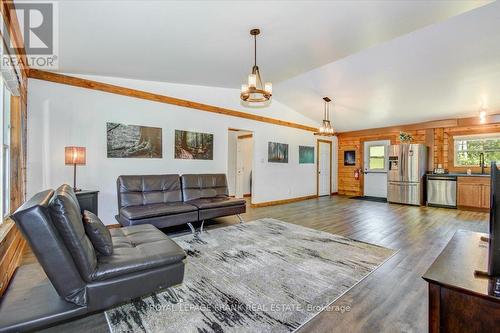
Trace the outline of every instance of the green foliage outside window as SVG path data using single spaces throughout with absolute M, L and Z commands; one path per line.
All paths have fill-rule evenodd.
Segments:
M 483 153 L 486 167 L 493 161 L 500 161 L 500 136 L 496 137 L 484 137 L 460 139 L 455 139 L 455 153 L 454 166 L 479 166 L 480 162 L 480 154 Z
M 372 170 L 381 170 L 385 169 L 385 146 L 370 146 L 369 149 L 369 169 Z

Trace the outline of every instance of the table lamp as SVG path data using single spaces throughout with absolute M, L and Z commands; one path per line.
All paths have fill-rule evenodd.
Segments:
M 76 184 L 76 166 L 79 165 L 85 165 L 86 163 L 86 148 L 84 147 L 68 146 L 70 147 L 65 147 L 65 165 L 73 165 L 74 167 L 74 184 L 73 188 L 75 192 L 81 191 L 81 189 L 77 189 Z

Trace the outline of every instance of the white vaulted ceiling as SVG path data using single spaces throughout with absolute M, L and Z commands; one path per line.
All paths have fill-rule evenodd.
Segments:
M 258 27 L 263 31 L 258 41 L 258 63 L 265 80 L 274 82 L 274 98 L 313 119 L 320 120 L 322 115 L 321 97 L 328 95 L 337 101 L 337 109 L 333 117 L 337 130 L 348 130 L 384 126 L 468 114 L 475 108 L 480 94 L 486 94 L 491 107 L 500 107 L 500 97 L 492 91 L 500 85 L 500 46 L 498 35 L 500 28 L 500 4 L 487 1 L 59 1 L 59 72 L 91 74 L 200 85 L 239 88 L 252 66 L 253 43 L 248 33 L 251 28 Z

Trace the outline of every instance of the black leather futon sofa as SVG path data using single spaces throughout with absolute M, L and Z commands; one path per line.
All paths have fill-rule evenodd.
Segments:
M 105 309 L 140 296 L 149 294 L 157 290 L 180 284 L 183 280 L 186 254 L 181 247 L 154 226 L 150 225 L 140 225 L 110 229 L 113 251 L 111 255 L 101 255 L 95 248 L 85 232 L 80 208 L 72 188 L 68 185 L 64 185 L 55 190 L 46 190 L 35 195 L 14 213 L 12 217 L 26 239 L 58 295 L 67 302 L 75 304 L 79 310 L 74 312 L 80 314 Z M 15 329 L 22 330 L 33 328 L 41 322 L 45 323 L 56 322 L 58 318 L 35 318 L 33 322 Z
M 166 175 L 142 175 L 122 176 L 118 177 L 117 182 L 118 205 L 119 213 L 116 218 L 122 226 L 126 226 L 146 224 L 151 224 L 159 228 L 163 228 L 187 223 L 193 229 L 191 222 L 202 221 L 218 217 L 237 215 L 241 219 L 239 215 L 246 211 L 246 200 L 229 197 L 226 174 L 187 174 L 180 176 L 176 174 L 168 174 Z

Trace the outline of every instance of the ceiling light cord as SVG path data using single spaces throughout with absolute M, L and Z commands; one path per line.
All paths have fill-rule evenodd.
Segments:
M 256 35 L 254 35 L 254 66 L 256 67 L 257 62 L 256 58 L 257 59 L 256 42 Z

